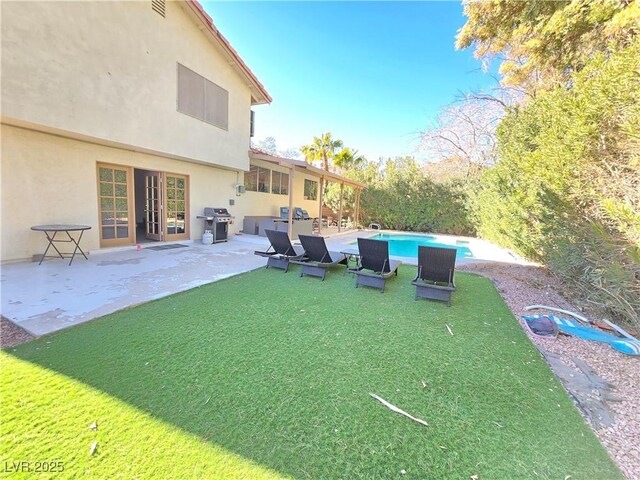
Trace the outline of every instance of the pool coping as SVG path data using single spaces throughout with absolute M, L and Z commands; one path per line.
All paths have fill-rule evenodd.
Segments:
M 443 234 L 428 232 L 407 232 L 395 230 L 389 230 L 385 229 L 375 230 L 363 229 L 365 230 L 351 231 L 338 235 L 334 235 L 326 238 L 327 245 L 330 250 L 339 251 L 342 249 L 353 248 L 353 243 L 357 241 L 357 238 L 370 238 L 379 234 L 393 234 L 407 236 L 429 236 L 439 241 L 444 238 L 446 243 L 452 239 L 465 241 L 472 254 L 472 257 L 456 258 L 456 265 L 465 265 L 489 263 L 493 262 L 504 263 L 511 263 L 527 265 L 532 263 L 515 253 L 507 249 L 498 246 L 486 240 L 473 237 L 458 235 Z M 400 261 L 404 264 L 417 265 L 417 258 L 391 255 L 389 257 Z

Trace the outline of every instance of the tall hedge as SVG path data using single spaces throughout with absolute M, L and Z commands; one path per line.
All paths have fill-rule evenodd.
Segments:
M 571 85 L 549 91 L 521 108 L 510 112 L 498 127 L 499 163 L 483 175 L 477 199 L 478 234 L 545 263 L 559 276 L 578 287 L 586 300 L 605 307 L 615 315 L 638 325 L 640 312 L 640 41 L 608 57 L 595 57 L 584 70 L 575 75 Z
M 349 173 L 370 186 L 362 192 L 360 224 L 380 223 L 385 229 L 408 231 L 471 235 L 475 234 L 475 228 L 469 217 L 464 186 L 453 181 L 446 183 L 435 183 L 423 174 L 419 164 L 410 157 L 389 160 L 383 164 L 369 164 L 359 171 Z

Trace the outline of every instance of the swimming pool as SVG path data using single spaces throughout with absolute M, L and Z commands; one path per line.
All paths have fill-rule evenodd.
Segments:
M 418 254 L 418 246 L 426 246 L 450 248 L 456 249 L 456 259 L 473 257 L 468 242 L 451 238 L 451 243 L 444 243 L 433 236 L 427 235 L 414 235 L 387 233 L 381 233 L 368 238 L 379 240 L 389 241 L 389 255 L 393 256 L 417 258 Z

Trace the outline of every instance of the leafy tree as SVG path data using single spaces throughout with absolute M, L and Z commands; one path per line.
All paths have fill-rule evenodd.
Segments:
M 276 141 L 274 137 L 268 136 L 254 144 L 255 148 L 257 148 L 267 153 L 272 155 L 276 155 L 277 153 Z
M 474 234 L 474 228 L 468 218 L 468 211 L 466 205 L 466 193 L 456 185 L 445 183 L 437 184 L 422 174 L 420 164 L 412 157 L 398 157 L 379 162 L 364 162 L 354 169 L 347 171 L 346 175 L 367 184 L 369 188 L 363 189 L 361 197 L 361 224 L 380 223 L 386 228 L 410 231 L 435 232 L 457 234 Z M 350 201 L 352 193 L 349 189 L 345 189 L 345 205 L 351 205 Z M 331 183 L 328 191 L 333 188 L 338 191 L 340 186 Z
M 619 317 L 637 323 L 640 315 L 640 74 L 640 38 L 621 51 L 594 57 L 582 71 L 572 76 L 572 88 L 557 87 L 509 113 L 497 129 L 500 161 L 484 174 L 477 200 L 478 229 L 482 236 L 517 250 L 548 265 L 554 272 L 577 287 L 587 301 L 603 306 Z
M 350 170 L 364 163 L 366 160 L 364 156 L 358 154 L 358 151 L 347 148 L 343 148 L 334 156 L 333 163 L 335 167 L 342 171 Z
M 502 60 L 500 70 L 506 85 L 521 85 L 534 97 L 540 89 L 548 89 L 559 83 L 567 85 L 573 73 L 582 70 L 593 56 L 598 53 L 610 54 L 629 44 L 640 32 L 640 5 L 638 0 L 579 0 L 533 1 L 487 0 L 477 1 L 467 0 L 464 5 L 464 13 L 468 20 L 458 33 L 456 47 L 460 49 L 475 46 L 475 56 L 486 61 L 498 56 Z
M 347 155 L 342 152 L 348 151 L 349 155 L 346 162 L 342 163 L 336 158 L 336 164 L 341 165 L 344 170 L 342 174 L 348 177 L 359 181 L 369 186 L 373 186 L 378 183 L 379 179 L 378 165 L 372 162 L 368 162 L 364 157 L 357 154 L 357 151 L 352 151 L 344 148 L 337 156 Z M 340 207 L 340 184 L 332 182 L 328 182 L 326 186 L 323 197 L 324 204 L 333 211 L 337 213 Z M 356 196 L 353 188 L 349 186 L 345 186 L 343 193 L 343 215 L 353 216 L 355 205 Z
M 290 148 L 286 150 L 278 150 L 275 137 L 269 136 L 255 143 L 252 142 L 252 146 L 261 150 L 269 154 L 279 156 L 285 158 L 291 159 L 295 159 L 300 156 L 300 152 L 296 149 Z
M 313 138 L 313 143 L 300 147 L 307 162 L 321 161 L 323 170 L 336 169 L 344 173 L 363 164 L 366 160 L 363 156 L 358 154 L 357 150 L 353 150 L 349 148 L 345 148 L 342 141 L 338 139 L 333 139 L 331 132 Z M 340 208 L 340 185 L 335 183 L 330 183 L 325 179 L 323 199 L 324 204 L 337 213 Z M 352 214 L 355 203 L 355 193 L 352 188 L 348 187 L 343 190 L 343 213 Z
M 301 155 L 301 151 L 295 148 L 287 148 L 289 149 L 279 151 L 278 153 L 281 157 L 289 159 L 298 159 Z
M 324 205 L 337 214 L 340 208 L 340 183 L 329 182 L 326 187 L 323 197 Z M 342 207 L 343 217 L 349 217 L 353 218 L 354 213 L 356 196 L 355 195 L 355 190 L 346 184 L 343 190 L 343 196 Z
M 495 131 L 508 105 L 505 101 L 495 97 L 469 95 L 446 107 L 441 111 L 434 123 L 421 133 L 421 143 L 418 150 L 426 153 L 430 162 L 437 162 L 457 159 L 466 164 L 466 175 L 468 176 L 484 167 L 492 165 L 496 162 L 497 156 Z

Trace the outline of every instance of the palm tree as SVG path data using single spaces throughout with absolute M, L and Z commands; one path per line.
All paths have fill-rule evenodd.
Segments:
M 334 166 L 341 170 L 349 170 L 364 163 L 366 160 L 364 156 L 359 154 L 357 150 L 352 150 L 348 148 L 344 148 L 336 154 L 335 153 L 333 160 Z
M 334 140 L 331 133 L 327 132 L 322 134 L 319 138 L 314 136 L 313 142 L 307 145 L 303 145 L 301 149 L 306 161 L 310 163 L 316 161 L 321 161 L 323 170 L 329 171 L 329 161 L 334 159 L 336 155 L 336 150 L 343 148 L 343 142 L 338 139 Z

